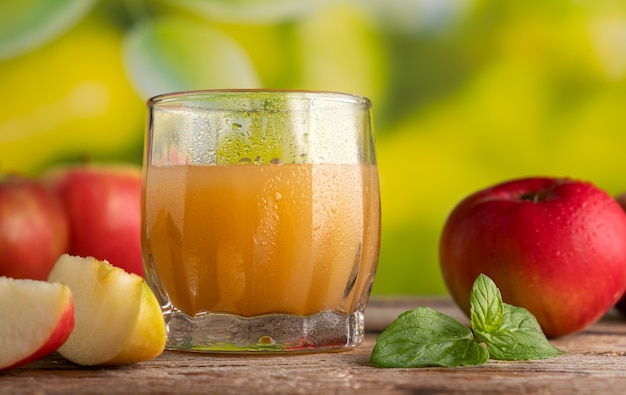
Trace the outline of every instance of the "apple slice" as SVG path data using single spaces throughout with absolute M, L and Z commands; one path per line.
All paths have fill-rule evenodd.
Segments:
M 166 337 L 165 324 L 158 301 L 142 277 L 92 257 L 81 257 L 64 254 L 56 262 L 47 280 L 54 282 L 61 282 L 68 285 L 74 297 L 76 326 L 66 343 L 57 351 L 68 360 L 81 365 L 125 365 L 152 359 L 161 354 L 164 349 Z
M 64 284 L 24 279 L 16 279 L 0 276 L 0 371 L 24 365 L 43 357 L 54 351 L 67 340 L 74 327 L 74 307 L 72 295 L 70 289 Z

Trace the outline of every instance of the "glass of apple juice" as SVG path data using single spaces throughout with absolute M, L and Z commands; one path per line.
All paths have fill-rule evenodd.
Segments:
M 144 180 L 142 204 L 142 240 L 146 279 L 160 301 L 167 326 L 167 348 L 177 350 L 242 353 L 311 352 L 349 349 L 361 343 L 364 333 L 364 311 L 375 275 L 380 241 L 380 196 L 374 145 L 371 104 L 367 98 L 342 93 L 274 90 L 216 90 L 169 93 L 149 99 L 144 158 Z

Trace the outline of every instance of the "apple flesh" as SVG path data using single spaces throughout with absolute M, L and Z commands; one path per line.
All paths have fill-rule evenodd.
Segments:
M 129 272 L 144 276 L 144 271 L 140 237 L 142 176 L 140 168 L 129 165 L 90 165 L 63 166 L 51 169 L 42 175 L 42 180 L 54 190 L 64 206 L 70 225 L 70 241 L 67 253 L 78 256 L 92 256 L 101 260 L 105 260 Z
M 57 258 L 66 251 L 69 245 L 69 225 L 60 202 L 55 195 L 35 180 L 27 177 L 16 175 L 7 175 L 0 183 L 0 274 L 9 277 L 25 279 L 45 280 Z
M 598 320 L 617 302 L 626 288 L 626 214 L 610 195 L 590 183 L 575 180 L 544 177 L 513 180 L 477 192 L 462 200 L 454 209 L 445 223 L 440 242 L 440 262 L 444 281 L 452 297 L 465 313 L 469 315 L 470 291 L 473 283 L 480 272 L 492 278 L 501 291 L 504 302 L 525 308 L 535 315 L 547 337 L 555 337 L 580 331 Z
M 0 280 L 0 342 L 0 371 L 21 366 L 41 358 L 58 349 L 68 338 L 74 327 L 74 308 L 71 290 L 64 284 L 33 280 L 21 279 L 15 279 L 2 276 Z
M 56 262 L 50 274 L 49 281 L 67 284 L 74 295 L 76 325 L 69 339 L 57 350 L 61 355 L 74 363 L 86 366 L 97 365 L 124 365 L 143 361 L 157 357 L 164 350 L 166 338 L 165 325 L 160 306 L 156 298 L 147 285 L 142 277 L 125 271 L 106 262 L 90 257 L 80 257 L 64 254 Z

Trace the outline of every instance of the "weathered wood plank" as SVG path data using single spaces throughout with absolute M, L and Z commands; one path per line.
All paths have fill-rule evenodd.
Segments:
M 626 387 L 626 320 L 613 312 L 584 332 L 553 340 L 554 344 L 568 352 L 565 356 L 550 360 L 523 362 L 506 362 L 490 361 L 484 366 L 448 369 L 442 368 L 407 369 L 382 369 L 374 367 L 369 363 L 369 355 L 375 342 L 376 331 L 369 332 L 363 345 L 351 351 L 325 354 L 237 356 L 166 352 L 157 359 L 131 366 L 102 368 L 85 368 L 74 365 L 55 354 L 24 367 L 0 373 L 0 393 L 25 394 L 108 394 L 115 393 L 144 394 L 239 394 L 243 393 L 276 394 L 342 394 L 355 392 L 361 394 L 525 394 L 531 393 L 586 394 L 622 393 Z M 423 299 L 379 300 L 373 301 L 367 314 L 370 330 L 383 327 L 404 310 L 419 305 L 429 305 L 456 318 L 464 319 L 463 315 L 448 301 Z

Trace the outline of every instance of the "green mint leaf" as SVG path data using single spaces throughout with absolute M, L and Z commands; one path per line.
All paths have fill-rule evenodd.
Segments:
M 478 342 L 483 342 L 487 345 L 491 358 L 503 360 L 527 360 L 551 358 L 565 353 L 553 346 L 548 341 L 535 317 L 526 309 L 503 303 L 501 294 L 495 283 L 487 276 L 480 274 L 473 285 L 470 300 L 470 317 L 472 328 Z
M 487 341 L 490 333 L 498 329 L 502 326 L 504 311 L 502 298 L 499 290 L 493 281 L 484 274 L 480 274 L 474 282 L 470 296 L 470 321 L 474 332 L 479 342 Z
M 377 340 L 371 356 L 372 364 L 382 367 L 409 368 L 413 367 L 434 366 L 452 367 L 484 364 L 490 358 L 504 360 L 527 360 L 552 358 L 565 353 L 549 343 L 536 319 L 528 310 L 504 303 L 500 292 L 495 283 L 488 277 L 481 273 L 474 283 L 470 297 L 470 320 L 473 331 L 453 319 L 430 308 L 417 308 L 403 313 L 383 331 Z M 485 348 L 480 344 L 485 342 Z
M 503 360 L 524 360 L 545 359 L 563 355 L 565 352 L 553 346 L 544 335 L 539 324 L 534 316 L 528 310 L 504 303 L 504 313 L 502 326 L 498 329 L 490 333 L 489 340 L 485 342 L 487 346 L 492 358 Z
M 448 316 L 427 307 L 419 307 L 402 314 L 381 333 L 372 352 L 371 362 L 380 367 L 395 368 L 406 368 L 430 366 L 452 367 L 484 364 L 489 358 L 489 354 L 486 348 L 476 342 L 470 329 Z

